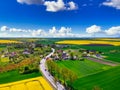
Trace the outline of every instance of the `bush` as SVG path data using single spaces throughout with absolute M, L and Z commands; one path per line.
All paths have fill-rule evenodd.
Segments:
M 22 74 L 27 74 L 35 72 L 39 72 L 39 69 L 33 65 L 33 66 L 32 68 L 30 64 L 29 66 L 26 66 L 19 68 L 19 73 Z

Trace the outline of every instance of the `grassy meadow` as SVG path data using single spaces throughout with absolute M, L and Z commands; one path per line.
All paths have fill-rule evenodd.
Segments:
M 69 60 L 65 60 L 67 61 L 59 61 L 55 62 L 57 63 L 59 67 L 63 67 L 67 68 L 71 70 L 75 73 L 76 73 L 79 78 L 84 77 L 88 75 L 89 75 L 100 72 L 106 70 L 110 69 L 112 67 L 110 66 L 104 65 L 99 63 L 88 60 L 80 61 L 76 60 L 78 61 Z
M 35 72 L 27 74 L 22 74 L 24 75 L 19 74 L 18 70 L 12 70 L 12 71 L 1 73 L 0 74 L 0 84 L 8 83 L 22 80 L 36 77 L 41 76 L 41 73 Z
M 119 74 L 120 70 L 120 66 L 117 67 L 115 67 L 111 69 L 98 73 L 91 75 L 81 78 L 80 78 L 74 82 L 73 87 L 77 89 L 75 90 L 92 90 L 93 87 L 96 86 L 102 89 L 96 89 L 99 90 L 120 90 L 120 85 L 119 87 L 120 79 L 120 72 Z

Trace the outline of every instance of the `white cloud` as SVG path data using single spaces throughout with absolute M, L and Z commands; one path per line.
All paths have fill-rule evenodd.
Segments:
M 95 34 L 93 35 L 97 34 L 95 35 L 99 34 L 98 35 L 102 34 L 106 36 L 120 36 L 120 26 L 112 27 L 106 30 L 101 30 L 101 27 L 96 25 L 93 25 L 91 26 L 87 28 L 86 27 L 86 32 L 89 34 Z
M 61 27 L 60 29 L 56 29 L 56 27 L 52 27 L 52 29 L 49 29 L 49 33 L 48 36 L 53 37 L 72 37 L 73 36 L 72 31 L 72 29 L 67 27 Z
M 72 1 L 69 2 L 65 4 L 63 0 L 56 0 L 58 1 L 52 0 L 48 1 L 42 0 L 17 0 L 18 3 L 23 4 L 32 5 L 30 4 L 42 5 L 46 6 L 46 11 L 53 12 L 55 12 L 63 10 L 76 10 L 78 8 L 76 3 L 75 3 Z
M 76 10 L 78 8 L 76 4 L 72 1 L 68 3 L 68 7 L 69 5 L 68 10 Z
M 107 30 L 105 30 L 106 34 L 109 35 L 118 35 L 119 37 L 120 33 L 120 26 L 115 26 L 117 27 L 112 27 Z
M 2 31 L 6 31 L 10 29 L 6 26 L 2 26 L 0 30 Z
M 108 0 L 105 2 L 103 2 L 103 5 L 113 7 L 117 9 L 120 9 L 120 0 Z
M 22 36 L 27 37 L 71 37 L 76 36 L 76 35 L 72 33 L 72 29 L 67 27 L 61 27 L 60 29 L 56 29 L 56 27 L 52 27 L 51 30 L 50 28 L 48 32 L 42 29 L 35 30 L 31 30 L 27 29 L 29 30 L 24 29 L 10 28 L 9 28 L 6 26 L 2 26 L 0 32 L 0 37 L 6 36 L 7 38 L 8 36 L 11 37 L 9 36 L 14 37 L 24 37 Z
M 35 4 L 39 4 L 37 5 L 42 4 L 44 3 L 44 0 L 17 0 L 18 3 L 23 4 L 29 4 L 27 5 Z
M 52 34 L 56 34 L 57 32 L 56 27 L 52 27 L 52 29 L 49 29 L 49 33 Z
M 59 0 L 55 1 L 45 1 L 44 5 L 46 6 L 46 11 L 55 12 L 63 10 L 76 10 L 77 8 L 76 4 L 73 2 L 72 1 L 67 3 L 66 5 L 63 1 L 64 0 Z
M 69 27 L 65 28 L 67 27 L 61 27 L 59 31 L 59 33 L 63 33 L 66 34 L 71 33 L 71 28 L 67 28 Z
M 39 36 L 46 36 L 46 32 L 44 30 L 40 29 L 38 30 L 34 30 L 31 32 L 32 36 L 36 36 L 34 37 Z
M 79 34 L 81 33 L 73 33 L 72 28 L 68 27 L 61 27 L 57 29 L 56 27 L 53 27 L 48 31 L 41 29 L 36 30 L 24 29 L 10 28 L 6 26 L 2 26 L 0 29 L 0 37 L 61 37 L 59 38 L 66 37 L 92 37 L 93 35 L 97 35 L 98 37 L 102 37 L 101 35 L 105 36 L 106 37 L 120 36 L 120 26 L 112 27 L 106 30 L 101 30 L 101 27 L 96 25 L 93 25 L 91 26 L 87 28 L 86 27 L 86 32 L 88 33 Z
M 50 11 L 55 12 L 57 11 L 66 9 L 65 5 L 63 1 L 64 0 L 58 0 L 57 2 L 53 1 L 45 1 L 44 5 L 46 6 L 46 11 Z
M 86 27 L 86 32 L 90 34 L 93 34 L 101 32 L 101 27 L 96 25 L 93 25 L 91 26 L 87 28 Z
M 19 29 L 15 28 L 10 28 L 6 26 L 2 26 L 0 29 L 0 31 L 4 32 L 8 31 L 6 32 L 29 32 L 30 30 Z
M 28 32 L 30 31 L 22 29 L 10 28 L 9 31 L 12 32 Z

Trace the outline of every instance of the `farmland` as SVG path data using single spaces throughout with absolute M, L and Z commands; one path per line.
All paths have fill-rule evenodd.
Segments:
M 10 87 L 12 90 L 19 90 L 20 89 L 26 90 L 26 88 L 28 88 L 28 90 L 32 90 L 34 88 L 35 90 L 48 90 L 49 87 L 49 90 L 52 90 L 52 87 L 48 84 L 48 82 L 42 77 L 42 74 L 41 71 L 39 70 L 42 67 L 38 68 L 38 66 L 42 63 L 39 63 L 40 61 L 43 58 L 51 52 L 51 48 L 54 48 L 55 50 L 54 54 L 50 58 L 47 58 L 47 63 L 46 64 L 49 67 L 44 70 L 48 69 L 47 71 L 54 77 L 55 82 L 58 82 L 65 86 L 66 90 L 93 90 L 93 88 L 97 88 L 99 90 L 103 89 L 103 90 L 116 90 L 120 88 L 119 85 L 117 85 L 120 82 L 119 79 L 119 72 L 120 72 L 119 68 L 120 69 L 119 62 L 120 62 L 119 54 L 120 55 L 120 45 L 119 44 L 119 39 L 113 39 L 112 40 L 108 38 L 108 39 L 37 39 L 36 37 L 35 39 L 13 39 L 13 41 L 23 42 L 22 43 L 3 43 L 0 45 L 0 56 L 2 57 L 0 58 L 0 90 L 7 89 L 9 90 Z M 117 63 L 115 66 L 110 66 L 108 64 L 105 63 L 103 63 L 92 60 L 86 58 L 86 56 L 83 55 L 91 55 L 91 58 L 95 58 L 98 59 L 98 57 L 92 57 L 92 56 L 98 55 L 98 56 L 102 56 L 102 58 L 99 58 L 101 61 L 102 59 L 106 60 L 106 62 L 109 60 L 110 61 L 110 63 Z M 14 56 L 11 57 L 12 53 Z M 14 85 L 14 81 L 15 83 L 18 83 Z M 35 47 L 31 47 L 34 46 L 35 43 Z M 4 88 L 2 86 L 6 86 Z M 115 83 L 112 83 L 112 82 L 115 82 Z M 18 87 L 21 87 L 21 88 L 18 88 Z M 12 40 L 11 38 L 10 41 Z M 7 40 L 9 40 L 8 38 Z M 39 79 L 37 77 L 39 77 Z M 41 78 L 43 78 L 42 80 Z M 25 85 L 24 83 L 26 83 Z M 112 88 L 111 86 L 113 86 Z
M 111 67 L 106 65 L 105 65 L 91 61 L 87 60 L 83 61 L 77 61 L 70 60 L 66 61 L 61 61 L 55 62 L 61 67 L 67 68 L 71 70 L 78 75 L 79 78 L 84 77 L 91 74 L 97 73 L 102 71 L 107 70 Z
M 51 86 L 50 86 L 48 82 L 47 84 L 47 81 L 42 77 L 35 77 L 37 78 L 33 78 L 25 80 L 15 82 L 6 84 L 1 84 L 0 86 L 0 90 L 28 90 L 26 89 L 31 90 L 53 90 Z
M 80 60 L 66 60 L 56 61 L 56 62 L 60 68 L 61 67 L 66 68 L 73 71 L 73 72 L 77 74 L 78 78 L 74 83 L 73 81 L 72 87 L 76 90 L 116 90 L 120 89 L 119 85 L 117 84 L 120 82 L 119 77 L 119 72 L 120 68 L 119 64 L 120 60 L 119 56 L 120 54 L 120 50 L 119 39 L 90 39 L 86 40 L 63 40 L 56 42 L 59 45 L 63 45 L 63 46 L 62 50 L 68 54 L 69 56 L 69 53 L 74 53 L 71 55 L 81 57 L 82 53 L 83 50 L 83 52 L 85 51 L 89 52 L 89 51 L 96 54 L 97 53 L 101 53 L 101 55 L 105 58 L 99 59 L 102 60 L 102 59 L 106 61 L 108 60 L 112 63 L 118 62 L 118 66 L 111 67 L 111 66 L 104 65 L 99 62 L 89 61 L 91 60 L 86 60 L 86 59 L 82 61 Z M 114 87 L 111 87 L 112 86 Z
M 18 41 L 12 40 L 0 40 L 0 44 L 5 44 L 18 43 L 23 43 Z
M 1 73 L 0 74 L 0 84 L 8 83 L 17 81 L 27 79 L 36 77 L 41 76 L 41 73 L 35 72 L 27 74 L 21 75 L 19 74 L 18 70 L 14 70 L 12 71 Z M 9 78 L 9 79 L 8 80 L 8 78 Z
M 94 44 L 98 44 L 105 45 L 103 44 L 108 45 L 120 46 L 120 42 L 118 41 L 111 41 L 113 42 L 108 41 L 94 40 L 65 40 L 56 42 L 58 44 L 67 44 L 80 45 L 85 45 Z
M 96 86 L 99 88 L 102 88 L 100 90 L 119 90 L 120 88 L 119 84 L 120 82 L 120 72 L 119 74 L 120 70 L 120 66 L 116 67 L 115 67 L 106 71 L 101 72 L 96 74 L 90 75 L 86 77 L 80 78 L 74 82 L 73 87 L 77 89 L 75 90 L 92 90 L 93 87 Z M 96 89 L 98 90 L 100 89 Z

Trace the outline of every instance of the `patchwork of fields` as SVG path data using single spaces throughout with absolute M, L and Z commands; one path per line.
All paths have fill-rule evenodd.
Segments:
M 38 78 L 34 78 L 20 81 L 6 84 L 1 84 L 0 86 L 0 90 L 53 90 L 53 89 L 46 80 L 42 77 L 36 77 Z
M 72 87 L 76 90 L 120 90 L 120 85 L 119 87 L 120 79 L 120 68 L 119 64 L 120 60 L 119 56 L 120 54 L 120 39 L 97 39 L 95 40 L 66 40 L 58 41 L 57 44 L 65 45 L 63 44 L 69 45 L 65 47 L 64 46 L 63 50 L 67 51 L 71 50 L 70 51 L 76 50 L 77 51 L 81 49 L 82 50 L 90 50 L 97 51 L 101 52 L 104 57 L 104 61 L 105 59 L 106 61 L 110 60 L 110 62 L 118 62 L 118 66 L 115 66 L 113 67 L 101 64 L 99 62 L 97 63 L 93 61 L 88 60 L 80 61 L 79 60 L 77 61 L 70 60 L 66 61 L 57 61 L 57 64 L 61 67 L 63 67 L 67 68 L 71 70 L 78 75 L 78 79 L 72 84 Z
M 91 60 L 85 59 L 83 61 L 76 59 L 78 60 L 73 60 L 69 59 L 67 60 L 61 60 L 56 61 L 57 65 L 61 68 L 66 68 L 72 71 L 73 73 L 77 75 L 77 79 L 72 83 L 72 87 L 76 90 L 120 90 L 120 85 L 119 87 L 120 79 L 120 66 L 109 66 L 105 64 L 102 64 L 98 62 L 95 62 Z M 63 50 L 70 53 L 70 52 L 74 52 L 72 53 L 81 57 L 82 54 L 83 53 L 78 50 L 92 50 L 97 52 L 97 51 L 101 52 L 101 55 L 105 56 L 104 60 L 111 60 L 111 62 L 118 62 L 119 64 L 120 60 L 119 56 L 120 54 L 120 39 L 96 39 L 92 40 L 88 39 L 84 40 L 79 40 L 75 39 L 77 40 L 51 40 L 51 43 L 48 39 L 45 43 L 43 39 L 39 44 L 43 43 L 43 45 L 52 44 L 56 43 L 59 44 L 67 44 L 68 47 L 64 47 L 61 49 L 59 50 Z M 53 90 L 53 88 L 49 84 L 41 75 L 41 73 L 35 73 L 35 72 L 28 74 L 22 74 L 22 75 L 18 73 L 18 70 L 11 70 L 13 71 L 3 72 L 5 73 L 0 73 L 0 90 Z M 2 58 L 2 53 L 1 55 L 0 62 L 0 66 L 2 67 L 6 67 L 4 66 L 10 63 L 7 62 L 9 62 L 8 57 L 6 57 Z M 6 45 L 10 43 L 22 43 L 18 40 L 0 40 L 0 44 L 6 44 Z M 0 46 L 0 52 L 4 51 L 6 50 L 6 46 Z M 95 87 L 97 87 L 97 89 L 92 89 Z M 15 49 L 12 50 L 15 51 Z M 9 80 L 8 78 L 9 76 Z

